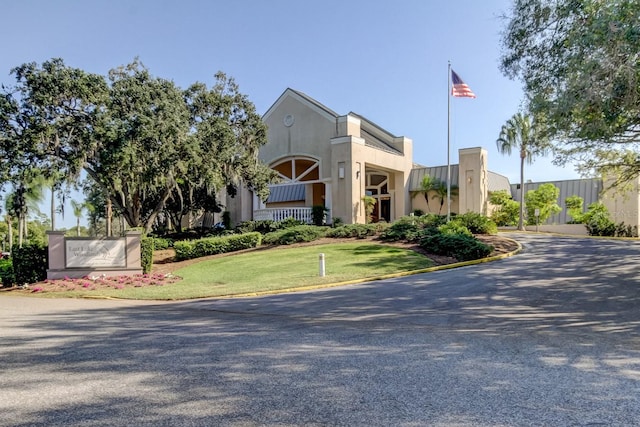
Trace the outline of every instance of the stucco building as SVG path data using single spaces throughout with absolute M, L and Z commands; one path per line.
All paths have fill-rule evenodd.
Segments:
M 373 221 L 393 221 L 416 210 L 447 214 L 446 197 L 436 191 L 430 193 L 429 204 L 420 191 L 420 182 L 427 175 L 447 183 L 447 166 L 428 167 L 414 164 L 412 142 L 409 138 L 392 134 L 377 124 L 356 113 L 339 114 L 303 93 L 292 89 L 286 89 L 264 115 L 263 119 L 268 127 L 267 144 L 260 149 L 259 158 L 277 172 L 281 181 L 271 186 L 270 198 L 263 202 L 245 188 L 234 199 L 227 198 L 227 207 L 233 222 L 268 219 L 280 220 L 292 217 L 310 223 L 312 207 L 320 205 L 327 209 L 326 222 L 331 224 L 336 218 L 345 223 L 366 223 L 366 217 L 363 198 L 366 194 L 375 200 Z M 519 200 L 520 184 L 510 184 L 507 178 L 488 169 L 487 151 L 480 147 L 459 149 L 459 164 L 450 164 L 452 194 L 451 213 L 477 212 L 490 215 L 492 208 L 488 201 L 491 192 L 501 190 L 510 191 L 514 199 Z M 614 221 L 635 225 L 639 223 L 640 199 L 638 195 L 638 183 L 623 195 L 612 193 L 604 194 L 602 180 L 570 180 L 552 182 L 562 190 L 558 202 L 564 210 L 552 218 L 547 222 L 563 224 L 569 220 L 564 209 L 564 200 L 574 194 L 583 197 L 586 206 L 600 199 L 608 206 Z M 524 191 L 537 188 L 541 183 L 526 183 Z

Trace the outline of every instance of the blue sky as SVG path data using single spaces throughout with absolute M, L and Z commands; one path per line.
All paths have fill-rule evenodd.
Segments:
M 414 162 L 428 166 L 444 165 L 447 159 L 447 61 L 476 94 L 477 99 L 455 98 L 451 100 L 451 161 L 456 164 L 458 148 L 481 146 L 488 150 L 489 168 L 515 182 L 519 180 L 519 160 L 516 154 L 504 156 L 496 152 L 495 141 L 503 123 L 517 111 L 523 98 L 520 83 L 505 78 L 499 70 L 500 32 L 506 23 L 501 18 L 511 7 L 511 0 L 395 0 L 233 0 L 135 0 L 22 0 L 3 3 L 3 24 L 0 28 L 0 83 L 11 84 L 10 69 L 25 62 L 41 62 L 54 57 L 62 57 L 67 65 L 102 74 L 112 68 L 131 62 L 137 55 L 155 76 L 171 79 L 184 88 L 198 80 L 212 85 L 214 73 L 222 71 L 235 78 L 241 89 L 254 103 L 259 113 L 264 113 L 288 86 L 303 92 L 340 114 L 352 111 L 369 119 L 394 134 L 412 138 L 414 145 Z M 571 167 L 561 168 L 552 165 L 549 159 L 539 159 L 525 170 L 525 178 L 535 181 L 579 178 Z M 76 220 L 68 213 L 63 224 L 70 227 Z

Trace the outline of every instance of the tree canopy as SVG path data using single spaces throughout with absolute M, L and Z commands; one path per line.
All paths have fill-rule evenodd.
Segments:
M 560 192 L 559 188 L 551 183 L 546 183 L 541 185 L 535 190 L 530 190 L 526 193 L 525 198 L 527 213 L 527 223 L 530 225 L 534 225 L 538 223 L 543 223 L 550 217 L 559 213 L 562 209 L 557 203 Z M 536 210 L 538 210 L 539 216 L 535 215 Z
M 193 201 L 193 193 L 207 197 L 226 187 L 232 192 L 241 182 L 264 199 L 268 194 L 267 184 L 273 179 L 274 173 L 257 159 L 258 150 L 266 141 L 266 127 L 250 101 L 240 91 L 234 80 L 221 73 L 216 73 L 214 86 L 209 88 L 203 83 L 195 83 L 185 90 L 169 80 L 152 76 L 139 60 L 111 70 L 107 77 L 66 66 L 61 59 L 53 59 L 40 65 L 33 63 L 25 64 L 11 70 L 17 81 L 14 87 L 3 87 L 0 99 L 0 150 L 3 160 L 0 166 L 0 179 L 3 173 L 10 178 L 18 176 L 20 171 L 34 167 L 61 174 L 69 181 L 76 182 L 82 169 L 131 227 L 143 227 L 149 231 L 160 213 L 167 208 L 168 200 L 179 201 L 177 209 L 186 206 L 203 207 Z
M 576 161 L 583 172 L 593 172 L 614 175 L 622 181 L 635 177 L 640 171 L 640 157 L 637 153 L 640 139 L 640 4 L 637 0 L 515 0 L 502 38 L 503 46 L 501 68 L 508 77 L 520 79 L 523 83 L 530 113 L 535 116 L 544 115 L 547 134 L 556 141 L 557 163 Z

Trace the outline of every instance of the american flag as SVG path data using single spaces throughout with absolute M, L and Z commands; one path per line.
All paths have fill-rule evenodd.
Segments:
M 476 96 L 466 83 L 461 79 L 455 71 L 451 70 L 452 86 L 452 91 L 451 95 L 454 97 L 461 97 L 476 98 Z

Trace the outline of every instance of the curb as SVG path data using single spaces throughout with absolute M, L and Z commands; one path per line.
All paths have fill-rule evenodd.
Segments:
M 504 238 L 516 243 L 517 247 L 514 251 L 490 257 L 438 266 L 421 269 L 388 274 L 332 283 L 294 287 L 265 291 L 247 293 L 223 295 L 211 297 L 165 300 L 143 300 L 145 301 L 166 302 L 215 299 L 222 299 L 243 298 L 283 294 L 314 290 L 325 289 L 342 286 L 346 286 L 382 280 L 409 276 L 470 266 L 504 259 L 518 254 L 522 249 L 522 245 L 516 240 L 504 237 Z M 100 299 L 109 300 L 138 301 L 126 298 L 95 296 L 82 296 L 81 299 Z

